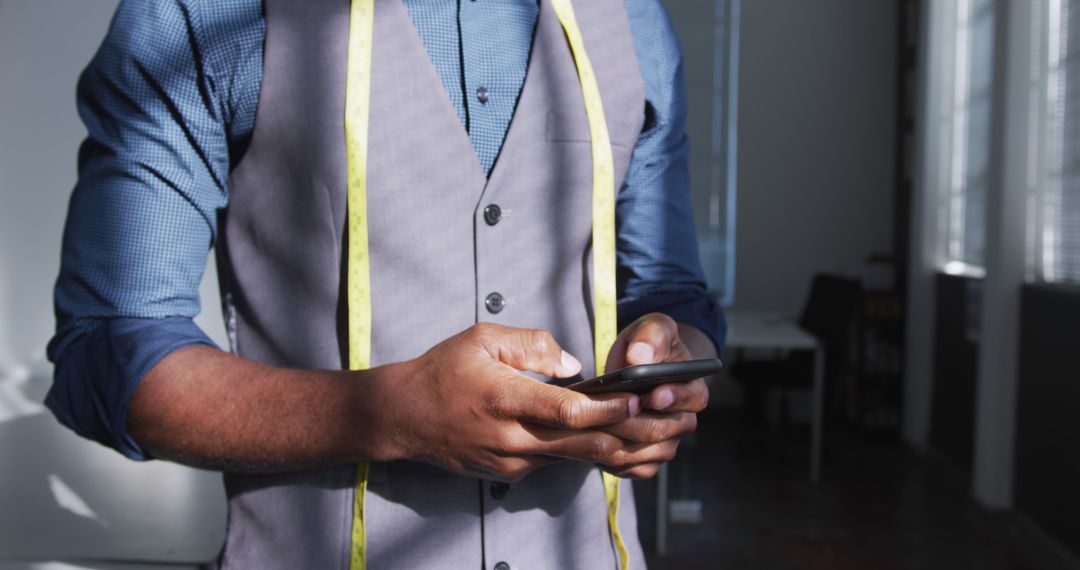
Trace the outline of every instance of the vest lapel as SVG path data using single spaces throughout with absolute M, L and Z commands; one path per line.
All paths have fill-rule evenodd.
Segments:
M 507 183 L 506 177 L 514 175 L 509 166 L 500 167 L 500 162 L 507 163 L 502 157 L 512 155 L 515 148 L 539 136 L 543 136 L 550 108 L 555 101 L 544 92 L 545 86 L 558 85 L 557 81 L 570 79 L 577 82 L 576 70 L 571 59 L 560 61 L 553 53 L 573 57 L 565 46 L 560 49 L 560 44 L 565 42 L 562 29 L 548 0 L 539 0 L 540 9 L 537 18 L 526 76 L 511 122 L 498 157 L 492 169 L 481 200 L 492 199 L 493 189 Z M 568 63 L 571 77 L 567 76 Z
M 394 101 L 386 97 L 372 97 L 372 123 L 378 121 L 379 99 L 399 109 L 412 107 L 423 119 L 415 126 L 449 152 L 459 155 L 465 160 L 467 169 L 472 171 L 470 178 L 484 180 L 483 170 L 465 130 L 461 123 L 442 82 L 418 33 L 403 0 L 381 0 L 376 3 L 376 16 L 373 58 L 373 83 L 377 93 L 389 92 L 407 99 Z

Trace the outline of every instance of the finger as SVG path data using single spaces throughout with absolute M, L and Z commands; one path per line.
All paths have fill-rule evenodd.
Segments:
M 542 455 L 528 455 L 526 456 L 512 456 L 500 457 L 494 460 L 491 465 L 473 468 L 468 471 L 468 475 L 509 483 L 515 483 L 520 481 L 537 469 L 562 460 L 562 458 Z
M 606 470 L 612 470 L 629 469 L 636 465 L 667 462 L 672 460 L 676 455 L 680 440 L 674 439 L 654 444 L 630 444 L 623 450 L 618 451 L 606 462 L 597 463 Z
M 581 371 L 581 365 L 579 361 L 561 348 L 551 333 L 545 330 L 516 328 L 490 324 L 481 324 L 473 327 L 472 331 L 479 343 L 485 348 L 492 357 L 518 370 L 527 370 L 548 376 L 564 378 L 576 375 Z
M 673 344 L 678 338 L 678 328 L 674 320 L 664 314 L 654 313 L 640 320 L 634 325 L 628 341 L 626 353 L 626 361 L 632 365 L 649 364 L 667 361 Z
M 707 407 L 709 399 L 709 391 L 704 379 L 700 378 L 687 382 L 664 384 L 656 387 L 643 397 L 642 404 L 645 409 L 667 412 L 684 412 L 699 413 Z
M 625 478 L 641 480 L 646 480 L 651 479 L 656 476 L 663 464 L 664 463 L 646 463 L 619 469 L 606 470 L 620 478 Z
M 619 393 L 591 396 L 522 377 L 520 382 L 509 383 L 501 412 L 503 417 L 510 417 L 560 428 L 579 430 L 618 423 L 637 415 L 641 409 L 640 397 L 627 393 Z
M 696 414 L 683 412 L 668 414 L 661 414 L 649 412 L 645 412 L 637 416 L 615 425 L 604 427 L 598 429 L 626 441 L 638 443 L 657 443 L 691 434 L 696 430 L 697 424 Z
M 601 431 L 592 430 L 572 431 L 536 425 L 524 427 L 532 432 L 544 454 L 582 461 L 616 469 L 636 464 L 668 461 L 674 457 L 679 443 L 677 438 L 658 443 L 648 444 L 627 442 Z
M 520 453 L 539 454 L 553 458 L 571 459 L 596 464 L 611 460 L 620 451 L 631 445 L 614 436 L 599 431 L 587 430 L 570 430 L 535 424 L 521 424 L 521 433 L 516 435 L 514 447 Z

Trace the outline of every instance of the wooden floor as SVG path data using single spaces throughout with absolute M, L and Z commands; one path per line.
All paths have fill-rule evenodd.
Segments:
M 747 447 L 735 414 L 713 409 L 702 416 L 695 443 L 680 449 L 681 456 L 671 467 L 671 495 L 697 498 L 703 502 L 704 523 L 691 526 L 672 525 L 669 535 L 669 555 L 661 557 L 652 552 L 655 515 L 655 485 L 649 482 L 636 485 L 641 533 L 652 570 L 726 569 L 731 570 L 959 570 L 1071 570 L 1077 568 L 1075 557 L 1047 545 L 1016 514 L 989 514 L 971 503 L 966 476 L 939 457 L 918 457 L 897 443 L 875 441 L 836 429 L 828 434 L 822 482 L 815 486 L 807 482 L 805 465 L 809 458 L 806 433 L 788 432 L 786 439 L 772 436 Z

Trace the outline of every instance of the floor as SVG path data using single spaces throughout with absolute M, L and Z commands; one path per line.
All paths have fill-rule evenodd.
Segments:
M 917 457 L 898 444 L 871 440 L 836 431 L 828 433 L 822 483 L 810 485 L 805 474 L 809 453 L 805 435 L 790 432 L 786 442 L 752 446 L 749 452 L 741 442 L 739 422 L 733 414 L 713 409 L 702 415 L 696 440 L 679 451 L 682 457 L 671 468 L 671 496 L 702 500 L 703 524 L 670 526 L 668 555 L 659 557 L 654 551 L 655 483 L 637 484 L 640 526 L 651 569 L 802 570 L 836 570 L 859 569 L 892 570 L 978 569 L 983 570 L 1060 570 L 1073 567 L 1020 531 L 1013 515 L 991 515 L 969 502 L 966 478 L 942 459 Z

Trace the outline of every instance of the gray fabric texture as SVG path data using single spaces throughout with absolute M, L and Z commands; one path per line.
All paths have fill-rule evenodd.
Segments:
M 573 58 L 549 1 L 543 0 L 526 79 L 506 141 L 488 179 L 401 0 L 376 0 L 368 184 L 373 320 L 372 365 L 415 358 L 440 341 L 480 321 L 547 329 L 589 369 L 593 368 L 590 270 L 592 170 L 588 125 Z M 222 216 L 219 258 L 222 291 L 235 353 L 273 365 L 340 370 L 345 362 L 344 289 L 346 192 L 343 120 L 349 1 L 345 0 L 268 0 L 264 78 L 251 146 L 230 180 L 231 204 Z M 491 568 L 503 560 L 516 569 L 617 568 L 599 470 L 581 463 L 564 462 L 541 469 L 495 500 L 486 483 L 415 462 L 372 463 L 366 505 L 368 568 Z M 230 508 L 228 538 L 219 565 L 224 568 L 347 568 L 355 467 L 271 475 L 226 474 Z M 605 103 L 620 189 L 644 116 L 644 91 L 622 0 L 578 0 L 575 7 Z M 644 568 L 629 482 L 623 484 L 621 528 L 635 568 Z M 490 315 L 483 301 L 493 291 L 508 299 L 504 311 Z M 503 219 L 493 227 L 483 222 L 484 206 L 499 204 Z

